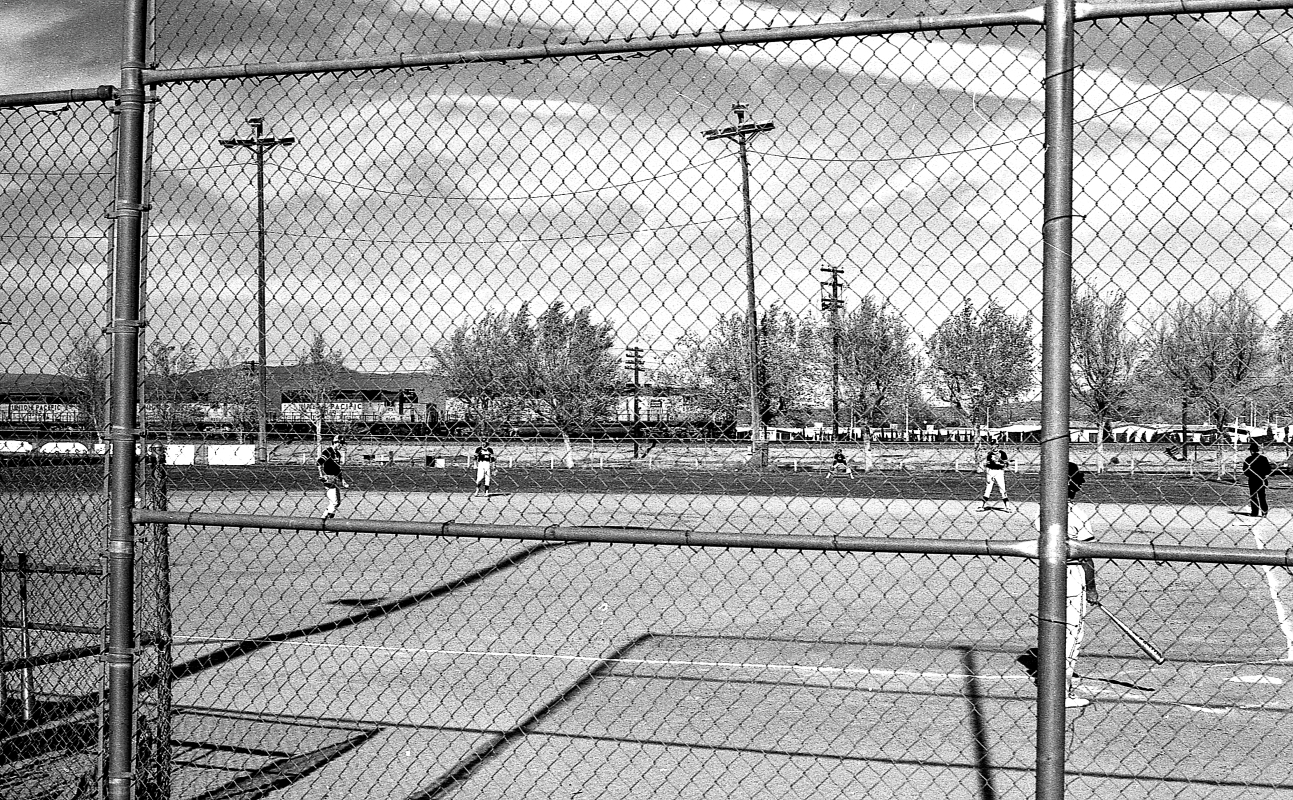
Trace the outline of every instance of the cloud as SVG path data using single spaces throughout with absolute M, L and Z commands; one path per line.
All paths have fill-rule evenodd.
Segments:
M 92 86 L 116 82 L 120 61 L 120 7 L 95 0 L 67 0 L 63 2 L 38 0 L 15 0 L 0 7 L 0 51 L 5 54 L 0 60 L 0 93 L 12 93 Z
M 549 60 L 533 64 L 475 64 L 444 70 L 206 84 L 163 89 L 155 166 L 163 171 L 154 183 L 151 302 L 155 335 L 183 336 L 197 317 L 215 334 L 248 337 L 255 247 L 251 162 L 247 154 L 222 151 L 214 138 L 245 132 L 244 117 L 255 112 L 299 143 L 271 154 L 268 166 L 274 355 L 287 360 L 303 331 L 321 328 L 367 359 L 421 359 L 438 334 L 486 309 L 563 299 L 617 321 L 620 339 L 661 346 L 743 304 L 745 259 L 739 170 L 733 144 L 704 141 L 699 131 L 731 122 L 730 103 L 741 99 L 778 127 L 750 152 L 757 271 L 760 294 L 808 315 L 817 313 L 817 271 L 823 263 L 845 264 L 856 294 L 885 296 L 926 333 L 966 297 L 1004 301 L 1018 314 L 1040 314 L 1043 65 L 1037 33 L 991 32 L 986 34 L 898 35 L 656 54 L 624 61 Z M 1145 314 L 1211 283 L 1262 288 L 1272 315 L 1291 293 L 1278 272 L 1290 251 L 1289 106 L 1251 73 L 1289 58 L 1283 34 L 1262 21 L 1234 19 L 1084 28 L 1085 66 L 1077 72 L 1076 269 L 1082 277 L 1132 289 Z M 760 4 L 707 2 L 685 7 L 639 0 L 613 7 L 585 0 L 536 6 L 407 2 L 337 8 L 333 15 L 217 0 L 199 9 L 174 5 L 159 12 L 160 55 L 167 66 L 439 50 L 804 24 L 841 18 Z M 1169 68 L 1150 42 L 1167 28 L 1188 67 Z M 1227 88 L 1225 75 L 1244 75 L 1244 83 Z

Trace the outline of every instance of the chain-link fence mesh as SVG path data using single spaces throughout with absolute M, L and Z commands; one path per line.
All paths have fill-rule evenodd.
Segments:
M 195 797 L 245 779 L 295 781 L 301 794 L 510 797 L 518 794 L 761 797 L 775 791 L 810 797 L 870 796 L 1025 797 L 1032 795 L 1034 689 L 1017 658 L 1032 642 L 1034 569 L 1016 559 L 997 559 L 428 538 L 194 527 L 176 534 L 177 551 L 191 554 L 176 575 L 177 665 L 176 726 L 188 755 L 177 760 L 176 787 Z M 1290 668 L 1271 659 L 1283 646 L 1251 568 L 1135 565 L 1101 568 L 1107 598 L 1172 657 L 1167 667 L 1156 667 L 1108 622 L 1092 616 L 1079 671 L 1084 693 L 1098 704 L 1071 722 L 1068 758 L 1072 796 L 1244 796 L 1285 791 L 1281 688 Z M 1209 608 L 1150 600 L 1208 596 Z M 232 599 L 213 609 L 211 596 Z
M 45 797 L 53 785 L 90 791 L 98 787 L 101 733 L 101 653 L 106 612 L 102 561 L 107 506 L 101 450 L 95 451 L 107 396 L 103 329 L 106 319 L 111 225 L 104 215 L 111 205 L 114 119 L 107 106 L 99 105 L 1 111 L 4 195 L 0 266 L 0 359 L 4 396 L 0 401 L 0 613 L 0 727 L 4 740 L 0 769 L 0 794 L 14 798 Z
M 831 23 L 855 13 L 571 8 L 372 12 L 358 5 L 285 10 L 159 5 L 155 57 L 162 69 L 589 43 L 579 55 L 332 74 L 154 82 L 150 92 L 140 376 L 143 459 L 138 505 L 169 512 L 293 517 L 291 525 L 139 526 L 137 791 L 143 796 L 710 796 L 1031 796 L 1035 787 L 1037 570 L 1026 558 L 822 552 L 793 537 L 1021 542 L 1038 538 L 1045 42 L 1031 24 L 641 52 L 598 52 L 597 41 Z M 1098 542 L 1289 550 L 1287 361 L 1288 13 L 1266 12 L 1080 22 L 1077 41 L 1071 459 L 1088 474 L 1069 513 Z M 1293 631 L 1287 568 L 1100 560 L 1098 598 L 1168 657 L 1157 665 L 1092 605 L 1074 666 L 1065 755 L 1069 797 L 1273 797 L 1293 789 L 1281 766 Z M 58 451 L 4 459 L 4 659 L 18 646 L 17 551 L 43 561 L 39 546 L 80 537 L 96 563 L 104 512 L 75 525 L 50 494 L 103 502 L 93 463 L 66 487 L 54 459 L 94 455 L 104 407 L 102 354 L 112 161 L 109 116 L 87 106 L 54 116 L 9 110 L 0 125 L 14 200 L 4 262 L 9 426 L 4 452 Z M 99 709 L 98 664 L 82 658 L 35 672 L 40 722 L 24 717 L 18 672 L 6 671 L 6 776 L 33 796 L 50 786 L 23 758 L 95 762 L 87 740 L 22 749 L 38 731 L 88 731 Z M 347 520 L 531 527 L 534 542 L 324 531 Z M 89 627 L 102 625 L 102 582 L 59 577 L 32 609 Z M 613 543 L 615 528 L 788 537 L 780 549 Z M 596 544 L 541 541 L 580 527 L 612 532 Z M 38 652 L 100 643 L 56 634 Z M 20 425 L 43 404 L 58 424 Z M 75 690 L 52 684 L 84 666 Z M 38 396 L 40 375 L 64 381 Z

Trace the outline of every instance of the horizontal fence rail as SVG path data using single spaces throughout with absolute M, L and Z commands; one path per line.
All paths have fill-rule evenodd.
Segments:
M 984 556 L 1034 559 L 1038 558 L 1037 540 L 1016 541 L 870 538 L 864 536 L 745 534 L 639 528 L 624 526 L 531 526 L 446 522 L 410 522 L 389 520 L 333 519 L 161 511 L 136 508 L 133 517 L 137 524 L 152 524 L 380 534 L 456 538 L 489 538 L 521 541 L 638 544 L 706 548 L 786 549 L 790 550 Z M 1098 542 L 1072 542 L 1069 546 L 1072 557 L 1163 562 L 1231 564 L 1293 568 L 1293 548 L 1280 550 Z
M 148 69 L 143 71 L 144 84 L 153 86 L 186 82 L 374 70 L 409 69 L 481 63 L 679 50 L 910 33 L 966 30 L 978 28 L 1040 26 L 1044 25 L 1044 7 L 1038 6 L 1018 11 L 976 14 L 953 14 L 895 19 L 865 20 L 754 30 L 719 31 L 644 38 L 429 54 L 404 53 L 380 57 L 323 61 L 245 64 L 235 66 L 174 69 Z M 1181 0 L 1177 2 L 1146 2 L 1076 3 L 1075 21 L 1170 15 L 1251 12 L 1293 8 L 1289 0 Z

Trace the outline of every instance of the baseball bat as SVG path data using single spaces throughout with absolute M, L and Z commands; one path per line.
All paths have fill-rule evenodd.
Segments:
M 1165 657 L 1152 644 L 1137 633 L 1110 610 L 1101 604 L 1096 604 L 1096 607 L 1103 611 L 1114 624 L 1143 652 L 1158 665 L 1165 663 Z

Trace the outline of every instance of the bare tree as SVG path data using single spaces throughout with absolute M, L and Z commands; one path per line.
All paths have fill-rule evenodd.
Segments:
M 143 367 L 146 405 L 156 412 L 158 426 L 165 431 L 172 431 L 193 399 L 193 390 L 190 377 L 196 366 L 195 345 L 190 341 L 175 346 L 160 339 L 152 338 L 147 344 Z
M 451 392 L 465 404 L 468 417 L 478 436 L 483 436 L 516 410 L 516 404 L 524 389 L 520 386 L 521 364 L 517 357 L 523 342 L 517 338 L 528 339 L 527 327 L 530 317 L 527 305 L 517 313 L 489 312 L 474 322 L 454 329 L 433 351 Z
M 1034 384 L 1034 354 L 1029 320 L 1012 317 L 1002 307 L 991 301 L 979 312 L 967 298 L 961 309 L 942 323 L 927 342 L 932 388 L 937 397 L 951 404 L 967 417 L 972 425 L 987 424 L 1000 405 L 1018 398 Z
M 1151 375 L 1165 388 L 1179 396 L 1199 403 L 1214 426 L 1221 428 L 1234 419 L 1235 406 L 1259 386 L 1267 356 L 1263 344 L 1268 328 L 1250 299 L 1241 291 L 1234 291 L 1220 299 L 1208 299 L 1200 303 L 1180 302 L 1171 308 L 1163 321 L 1154 332 L 1148 363 Z
M 58 369 L 60 374 L 69 379 L 70 388 L 75 399 L 82 422 L 93 432 L 97 439 L 102 440 L 107 418 L 107 383 L 110 372 L 110 363 L 106 349 L 99 338 L 87 330 L 71 340 Z
M 294 387 L 304 399 L 308 409 L 308 414 L 315 427 L 316 448 L 322 449 L 323 430 L 330 408 L 339 390 L 339 379 L 346 371 L 341 353 L 330 346 L 322 333 L 316 332 L 305 350 L 299 357 L 298 364 L 302 368 L 299 374 L 299 386 Z
M 1083 291 L 1073 300 L 1071 314 L 1071 340 L 1072 392 L 1093 416 L 1097 425 L 1097 470 L 1103 470 L 1105 433 L 1112 420 L 1124 417 L 1131 412 L 1138 386 L 1137 371 L 1145 352 L 1141 339 L 1128 329 L 1126 322 L 1127 296 L 1125 291 L 1117 291 L 1106 301 L 1093 291 Z
M 669 360 L 661 377 L 684 388 L 698 407 L 708 412 L 715 423 L 723 427 L 732 426 L 741 410 L 748 412 L 750 388 L 749 350 L 747 317 L 738 311 L 719 317 L 714 327 L 704 336 L 688 336 L 681 341 L 677 354 Z M 760 313 L 758 326 L 760 361 L 756 383 L 760 420 L 765 425 L 806 410 L 810 401 L 810 390 L 819 357 L 814 339 L 789 312 L 775 305 Z
M 539 416 L 560 431 L 565 447 L 565 464 L 573 466 L 571 433 L 610 416 L 618 401 L 622 380 L 619 361 L 613 350 L 614 342 L 609 322 L 593 322 L 589 308 L 567 310 L 565 304 L 557 300 L 531 321 L 525 309 L 511 321 L 520 366 L 518 385 Z
M 1268 364 L 1270 376 L 1266 389 L 1266 401 L 1280 413 L 1287 414 L 1293 411 L 1293 313 L 1283 312 L 1273 329 L 1273 343 Z
M 918 357 L 914 349 L 912 331 L 900 314 L 887 303 L 865 296 L 856 308 L 840 318 L 840 382 L 842 403 L 868 425 L 883 425 L 896 408 L 902 408 L 910 396 L 918 368 Z M 822 331 L 825 364 L 830 364 L 830 331 Z
M 253 354 L 246 351 L 234 350 L 219 354 L 211 367 L 212 371 L 206 388 L 207 399 L 211 404 L 220 406 L 223 415 L 237 424 L 241 443 L 243 433 L 255 425 L 259 406 L 256 364 Z

